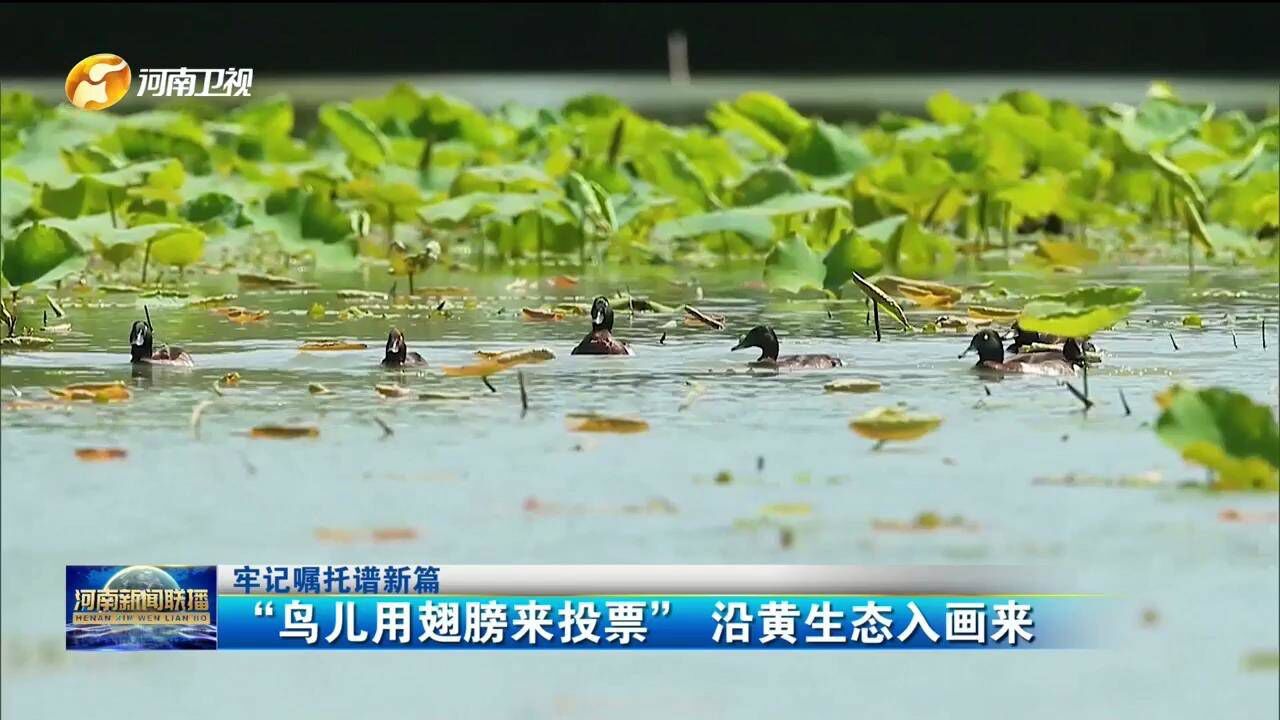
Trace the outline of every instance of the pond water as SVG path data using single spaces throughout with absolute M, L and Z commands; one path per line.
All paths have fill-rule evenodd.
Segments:
M 66 293 L 71 332 L 46 351 L 4 354 L 0 386 L 43 401 L 48 386 L 120 379 L 134 390 L 130 402 L 4 411 L 2 421 L 4 715 L 8 717 L 70 717 L 91 705 L 97 718 L 133 717 L 137 699 L 211 698 L 178 706 L 191 719 L 268 705 L 283 718 L 391 712 L 398 717 L 640 717 L 656 709 L 691 718 L 830 711 L 885 716 L 988 716 L 992 709 L 1034 709 L 1043 717 L 1275 717 L 1279 676 L 1273 666 L 1250 671 L 1246 657 L 1276 653 L 1278 621 L 1276 494 L 1215 494 L 1185 486 L 1205 479 L 1156 438 L 1154 394 L 1175 382 L 1228 386 L 1274 407 L 1280 378 L 1275 277 L 1231 269 L 1141 268 L 1119 268 L 1087 279 L 1141 285 L 1148 297 L 1126 324 L 1096 337 L 1105 361 L 1090 372 L 1091 412 L 1051 377 L 983 378 L 958 358 L 968 334 L 902 334 L 886 316 L 884 340 L 876 343 L 861 301 L 786 300 L 743 285 L 759 271 L 723 272 L 700 277 L 701 297 L 655 273 L 586 279 L 574 289 L 511 290 L 511 277 L 435 276 L 418 284 L 467 285 L 477 301 L 390 309 L 396 318 L 312 319 L 303 312 L 317 301 L 330 310 L 371 302 L 339 300 L 332 289 L 295 292 L 238 289 L 233 275 L 203 280 L 203 293 L 237 292 L 236 305 L 273 311 L 264 322 L 239 326 L 207 310 L 148 300 L 158 338 L 190 350 L 197 367 L 133 377 L 127 356 L 128 326 L 143 313 L 131 295 L 85 296 L 109 307 L 83 308 Z M 63 566 L 70 563 L 368 562 L 416 563 L 672 563 L 1031 564 L 1073 573 L 1071 591 L 1102 593 L 1116 601 L 1104 649 L 1032 654 L 697 654 L 217 654 L 80 654 L 63 652 Z M 634 343 L 634 358 L 571 357 L 589 321 L 534 322 L 521 317 L 520 307 L 581 301 L 628 286 L 635 294 L 676 306 L 687 302 L 729 319 L 725 331 L 668 323 L 674 316 L 617 312 L 615 334 Z M 839 370 L 764 376 L 742 372 L 755 351 L 729 352 L 742 333 L 761 321 L 777 328 L 784 352 L 828 352 L 846 360 Z M 900 404 L 945 418 L 939 430 L 919 441 L 876 449 L 847 423 L 872 407 Z M 551 348 L 556 360 L 522 367 L 530 405 L 523 417 L 515 372 L 493 376 L 494 393 L 475 378 L 446 378 L 439 368 L 473 362 L 476 349 Z M 642 418 L 652 429 L 636 436 L 568 432 L 565 415 L 579 410 Z M 423 373 L 388 373 L 378 367 L 388 326 L 395 323 L 430 364 Z M 471 396 L 467 401 L 388 400 L 372 389 L 381 382 Z M 245 431 L 264 423 L 315 424 L 318 439 L 252 440 Z M 888 532 L 880 521 L 907 522 L 926 510 L 964 524 L 928 532 Z M 367 342 L 366 352 L 299 353 L 300 341 L 330 336 Z M 824 383 L 853 376 L 882 382 L 878 394 L 825 394 Z M 73 454 L 81 447 L 123 447 L 124 461 L 85 464 Z M 767 507 L 780 503 L 808 505 L 808 511 L 778 518 Z M 234 370 L 241 382 L 215 395 L 213 384 Z M 994 276 L 998 284 L 1032 290 L 1031 280 Z M 1191 311 L 1205 318 L 1203 331 L 1180 324 Z M 193 408 L 206 401 L 197 434 L 190 427 Z M 1069 484 L 1053 480 L 1072 474 L 1100 479 Z M 964 310 L 912 312 L 914 320 Z M 354 277 L 325 287 L 359 287 Z M 308 393 L 318 381 L 333 393 Z

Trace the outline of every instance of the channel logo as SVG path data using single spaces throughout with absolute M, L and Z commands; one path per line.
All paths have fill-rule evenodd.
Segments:
M 69 101 L 78 108 L 88 110 L 101 110 L 111 107 L 126 95 L 131 85 L 132 77 L 128 63 L 118 55 L 107 53 L 102 53 L 89 56 L 77 63 L 67 75 L 65 86 L 66 95 Z

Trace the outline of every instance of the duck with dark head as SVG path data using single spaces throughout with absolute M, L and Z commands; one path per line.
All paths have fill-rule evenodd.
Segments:
M 1063 345 L 1069 339 L 1055 335 L 1026 330 L 1015 319 L 1010 328 L 1012 341 L 1006 350 L 1011 353 L 1019 353 L 1026 352 L 1035 345 Z M 1093 344 L 1086 336 L 1082 343 L 1078 341 L 1078 348 L 1091 352 L 1096 351 Z
M 384 358 L 380 364 L 386 368 L 396 368 L 420 366 L 426 366 L 426 360 L 417 352 L 411 352 L 407 350 L 407 345 L 403 333 L 398 328 L 392 327 L 387 338 Z
M 171 347 L 162 343 L 158 349 L 154 347 L 153 330 L 148 311 L 145 307 L 146 320 L 137 320 L 132 325 L 129 338 L 131 361 L 134 365 L 156 365 L 189 367 L 195 365 L 191 356 L 180 347 Z
M 842 361 L 837 357 L 825 354 L 779 355 L 780 346 L 777 334 L 771 327 L 762 325 L 753 328 L 731 349 L 735 351 L 753 347 L 761 350 L 761 356 L 750 366 L 763 368 L 797 370 L 806 369 L 829 369 L 843 366 Z
M 596 298 L 593 302 L 591 310 L 592 329 L 573 350 L 571 354 L 576 355 L 633 355 L 634 353 L 628 344 L 612 336 L 612 331 L 614 320 L 614 313 L 607 299 L 602 296 Z
M 1047 351 L 1017 354 L 1006 360 L 1002 337 L 995 330 L 985 329 L 975 334 L 966 350 L 958 356 L 962 358 L 971 351 L 977 351 L 979 359 L 974 369 L 1012 374 L 1029 374 L 1059 376 L 1075 376 L 1076 368 L 1084 362 L 1085 354 L 1079 342 L 1069 338 L 1063 341 L 1063 351 Z

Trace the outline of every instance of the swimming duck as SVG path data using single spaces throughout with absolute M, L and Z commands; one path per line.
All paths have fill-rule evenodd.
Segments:
M 1067 339 L 1063 344 L 1063 351 L 1047 351 L 1017 354 L 1006 361 L 1001 336 L 993 330 L 986 329 L 975 333 L 968 348 L 958 357 L 962 358 L 971 351 L 977 351 L 979 359 L 974 368 L 1009 373 L 1068 376 L 1075 374 L 1075 369 L 1084 359 L 1084 351 L 1075 339 Z
M 815 354 L 779 356 L 779 340 L 773 329 L 767 326 L 755 326 L 732 349 L 733 351 L 754 346 L 761 350 L 761 356 L 750 365 L 754 367 L 762 367 L 782 369 L 828 369 L 843 366 L 842 360 L 831 355 Z
M 614 314 L 610 305 L 605 297 L 601 296 L 594 299 L 591 311 L 592 329 L 574 349 L 571 354 L 576 355 L 633 355 L 634 353 L 626 343 L 615 338 L 611 335 L 614 319 Z
M 1013 339 L 1006 351 L 1013 353 L 1019 353 L 1021 348 L 1032 346 L 1036 344 L 1045 345 L 1063 345 L 1068 339 L 1056 335 L 1026 330 L 1015 320 L 1012 324 L 1010 329 Z M 1082 345 L 1078 345 L 1077 349 L 1082 348 L 1086 351 L 1093 352 L 1097 349 L 1086 337 Z
M 193 366 L 194 362 L 191 356 L 179 347 L 170 347 L 162 343 L 159 350 L 153 349 L 153 333 L 151 323 L 140 320 L 134 322 L 132 326 L 129 339 L 131 356 L 131 362 L 135 364 L 181 366 Z
M 398 328 L 392 327 L 387 339 L 384 359 L 380 362 L 383 367 L 390 368 L 421 366 L 426 365 L 426 361 L 419 353 L 408 351 L 403 333 Z

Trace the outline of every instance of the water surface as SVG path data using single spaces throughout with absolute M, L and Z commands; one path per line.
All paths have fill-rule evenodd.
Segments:
M 190 350 L 198 366 L 134 376 L 127 360 L 127 334 L 142 305 L 131 295 L 85 297 L 108 307 L 84 308 L 67 299 L 73 330 L 48 351 L 4 354 L 0 385 L 31 400 L 72 382 L 126 380 L 134 395 L 125 403 L 2 412 L 4 710 L 6 717 L 69 717 L 91 704 L 99 717 L 129 717 L 138 707 L 109 698 L 217 698 L 181 707 L 188 718 L 213 718 L 268 702 L 285 718 L 388 711 L 414 717 L 639 717 L 659 708 L 677 716 L 726 717 L 772 713 L 919 716 L 947 706 L 956 717 L 986 717 L 992 708 L 1035 708 L 1046 717 L 1267 717 L 1277 712 L 1277 672 L 1243 670 L 1246 655 L 1277 650 L 1277 496 L 1217 494 L 1183 486 L 1205 480 L 1154 436 L 1155 393 L 1175 382 L 1232 387 L 1274 407 L 1277 399 L 1277 287 L 1273 276 L 1207 269 L 1188 282 L 1184 268 L 1130 268 L 1088 279 L 1140 284 L 1148 300 L 1125 324 L 1096 338 L 1106 358 L 1090 375 L 1090 413 L 1052 378 L 984 379 L 958 358 L 968 335 L 901 334 L 886 320 L 884 341 L 876 343 L 861 301 L 783 300 L 743 286 L 747 272 L 701 277 L 702 297 L 658 274 L 585 280 L 578 288 L 518 293 L 505 277 L 440 276 L 419 284 L 467 285 L 476 298 L 388 310 L 399 317 L 315 320 L 302 312 L 318 301 L 331 310 L 376 302 L 340 300 L 331 289 L 288 293 L 239 289 L 231 276 L 208 279 L 202 293 L 237 292 L 236 305 L 273 311 L 266 322 L 241 326 L 209 311 L 150 301 L 158 338 Z M 1105 593 L 1118 601 L 1106 649 L 1025 656 L 960 654 L 680 654 L 75 654 L 63 652 L 63 566 L 72 563 L 315 563 L 369 561 L 415 563 L 666 563 L 1037 564 L 1072 572 L 1077 591 Z M 615 334 L 634 343 L 635 358 L 587 358 L 568 355 L 588 327 L 586 317 L 536 323 L 520 317 L 520 307 L 579 301 L 626 286 L 637 294 L 728 316 L 726 331 L 669 324 L 671 316 L 617 312 Z M 772 324 L 785 352 L 828 352 L 846 360 L 839 370 L 764 376 L 742 372 L 755 351 L 728 352 L 739 336 L 756 323 Z M 876 406 L 896 404 L 945 417 L 941 429 L 919 442 L 876 449 L 848 429 L 848 420 Z M 441 366 L 473 363 L 475 350 L 548 347 L 557 359 L 523 368 L 530 406 L 523 416 L 514 372 L 494 376 L 492 392 L 476 378 L 444 378 Z M 583 410 L 643 418 L 652 430 L 636 436 L 569 433 L 565 415 Z M 377 366 L 390 324 L 398 324 L 431 365 L 421 373 L 388 373 Z M 925 510 L 963 518 L 964 528 L 922 533 L 886 532 L 877 522 L 910 520 Z M 380 382 L 470 396 L 469 401 L 386 400 L 372 390 Z M 264 423 L 317 425 L 317 440 L 251 440 L 245 431 Z M 328 336 L 367 342 L 366 352 L 299 353 L 300 341 Z M 881 381 L 879 394 L 827 394 L 822 385 L 849 376 Z M 84 446 L 127 449 L 123 462 L 83 463 L 72 452 Z M 808 504 L 809 514 L 773 519 L 765 508 L 776 503 Z M 217 396 L 213 384 L 233 370 L 242 380 Z M 1206 330 L 1183 328 L 1181 318 L 1192 311 L 1204 317 Z M 1108 481 L 1067 485 L 1052 479 L 1072 474 Z M 206 401 L 197 435 L 190 426 L 193 409 Z M 1222 512 L 1235 511 L 1250 522 L 1224 522 Z M 322 383 L 334 392 L 312 396 L 309 383 Z M 1017 291 L 1029 282 L 994 277 Z

